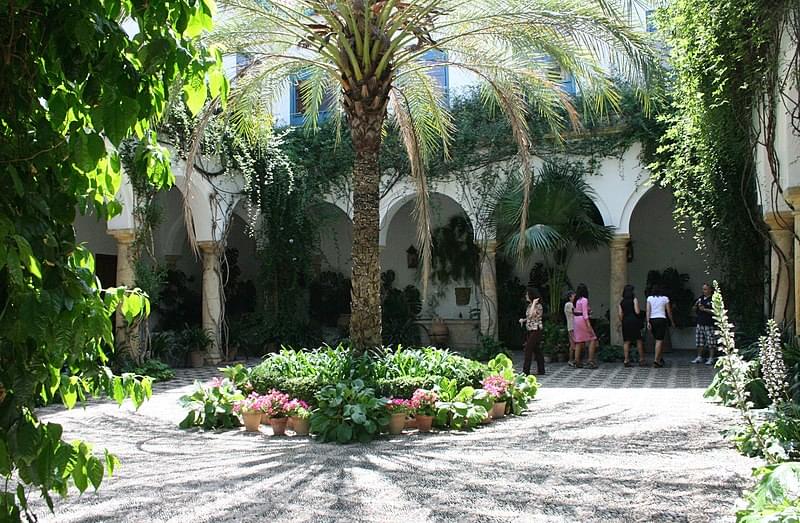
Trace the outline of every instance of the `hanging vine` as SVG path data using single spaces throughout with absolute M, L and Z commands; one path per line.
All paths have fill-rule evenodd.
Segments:
M 700 248 L 710 251 L 712 261 L 724 276 L 733 315 L 742 331 L 760 332 L 763 307 L 762 300 L 765 279 L 763 259 L 765 241 L 769 239 L 760 206 L 775 211 L 784 197 L 775 147 L 776 113 L 785 109 L 797 119 L 799 102 L 787 97 L 787 84 L 797 85 L 798 73 L 797 51 L 799 2 L 795 0 L 777 0 L 769 3 L 756 0 L 677 0 L 659 14 L 659 23 L 671 48 L 670 59 L 673 74 L 671 108 L 665 120 L 667 130 L 662 139 L 653 168 L 658 182 L 672 190 L 676 200 L 675 215 L 678 220 L 692 227 Z M 769 203 L 761 201 L 757 182 L 756 149 L 764 146 L 771 183 Z M 793 52 L 787 69 L 782 68 L 781 41 L 788 37 Z M 780 253 L 784 263 L 788 253 Z

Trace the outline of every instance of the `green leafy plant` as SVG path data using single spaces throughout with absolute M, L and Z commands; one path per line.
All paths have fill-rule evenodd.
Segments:
M 508 355 L 508 350 L 501 340 L 496 340 L 493 336 L 480 335 L 478 342 L 478 347 L 468 352 L 470 358 L 481 361 L 486 361 L 491 359 L 500 354 L 504 354 Z
M 791 522 L 800 520 L 800 462 L 788 462 L 756 469 L 753 474 L 760 479 L 754 489 L 745 495 L 746 507 L 737 511 L 736 516 L 737 523 L 746 523 Z
M 519 374 L 514 377 L 511 389 L 511 412 L 515 415 L 519 415 L 528 409 L 529 402 L 534 399 L 539 387 L 536 377 L 532 375 L 527 376 Z
M 322 442 L 334 442 L 342 444 L 358 441 L 363 443 L 370 441 L 380 434 L 381 427 L 385 426 L 389 419 L 388 412 L 385 407 L 387 399 L 376 397 L 373 390 L 365 386 L 363 381 L 358 379 L 351 382 L 344 382 L 322 389 L 316 396 L 318 408 L 313 411 L 310 422 L 311 432 L 317 435 Z
M 431 389 L 441 377 L 437 376 L 422 377 L 420 376 L 402 376 L 393 378 L 381 378 L 376 380 L 375 385 L 376 393 L 384 397 L 405 398 L 410 398 L 416 389 Z
M 472 387 L 464 387 L 453 395 L 448 386 L 449 385 L 445 385 L 446 393 L 440 393 L 440 399 L 447 398 L 449 399 L 436 402 L 436 412 L 434 422 L 436 426 L 461 430 L 469 430 L 479 425 L 488 415 L 488 410 L 483 404 L 473 401 L 477 391 Z
M 233 384 L 236 389 L 240 390 L 245 394 L 252 392 L 253 387 L 251 381 L 251 370 L 240 363 L 235 365 L 224 367 L 219 369 L 223 376 L 229 380 Z M 267 391 L 257 391 L 263 394 Z
M 131 362 L 129 367 L 123 367 L 123 372 L 131 373 L 137 375 L 150 377 L 153 382 L 159 382 L 171 380 L 175 377 L 175 371 L 168 365 L 158 360 L 148 359 L 137 365 Z
M 463 216 L 456 215 L 450 218 L 446 224 L 434 229 L 432 235 L 431 276 L 442 284 L 447 284 L 451 282 L 462 282 L 467 283 L 476 281 L 478 274 L 479 258 L 480 252 L 478 247 L 475 243 L 473 229 L 468 219 Z
M 206 430 L 224 428 L 231 428 L 240 426 L 240 421 L 233 409 L 236 402 L 243 400 L 244 396 L 228 378 L 214 382 L 209 386 L 205 386 L 199 381 L 195 381 L 195 389 L 193 393 L 181 397 L 180 402 L 183 407 L 189 410 L 185 418 L 180 422 L 179 427 L 183 429 L 194 427 L 201 427 Z

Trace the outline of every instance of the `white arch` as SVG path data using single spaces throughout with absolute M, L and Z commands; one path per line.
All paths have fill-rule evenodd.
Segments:
M 600 213 L 604 225 L 609 226 L 609 225 L 614 226 L 616 225 L 611 212 L 608 206 L 604 200 L 599 196 L 596 192 L 591 198 L 593 203 Z
M 397 195 L 385 205 L 381 205 L 381 216 L 380 221 L 379 246 L 386 246 L 389 228 L 392 221 L 395 216 L 403 206 L 412 201 L 417 195 L 413 192 L 409 193 Z M 429 199 L 437 195 L 450 200 L 458 206 L 469 221 L 473 232 L 473 237 L 475 236 L 476 226 L 471 215 L 459 199 L 444 192 L 429 190 Z
M 617 229 L 617 234 L 629 234 L 630 230 L 630 223 L 632 215 L 636 207 L 645 195 L 651 191 L 654 187 L 653 185 L 645 181 L 645 182 L 639 184 L 628 199 L 624 207 Z

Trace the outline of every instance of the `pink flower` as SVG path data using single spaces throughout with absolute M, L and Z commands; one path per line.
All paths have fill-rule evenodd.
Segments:
M 433 415 L 438 396 L 435 392 L 422 389 L 417 389 L 414 393 L 410 401 L 411 407 L 415 410 L 424 415 Z
M 214 377 L 211 381 L 210 386 L 212 388 L 218 388 L 222 386 L 223 386 L 223 379 L 218 377 Z
M 411 400 L 399 398 L 392 398 L 387 401 L 386 408 L 392 413 L 403 413 L 410 412 L 414 410 Z
M 511 382 L 500 375 L 492 375 L 485 378 L 482 383 L 484 390 L 497 400 L 502 399 L 507 399 L 509 388 L 511 386 Z

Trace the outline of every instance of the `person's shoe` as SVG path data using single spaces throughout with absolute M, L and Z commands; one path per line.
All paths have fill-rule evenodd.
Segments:
M 652 367 L 655 368 L 661 368 L 663 367 L 663 363 L 658 361 L 654 361 L 652 364 Z
M 569 361 L 568 364 L 569 367 L 576 368 L 576 363 L 573 361 Z
M 714 364 L 716 359 L 714 358 L 709 358 L 705 361 L 705 365 L 709 365 L 709 366 Z
M 699 364 L 704 362 L 704 359 L 701 357 L 703 356 L 698 356 L 690 362 L 693 364 Z
M 624 361 L 623 364 L 625 368 L 630 367 L 632 366 L 630 362 L 631 361 Z

